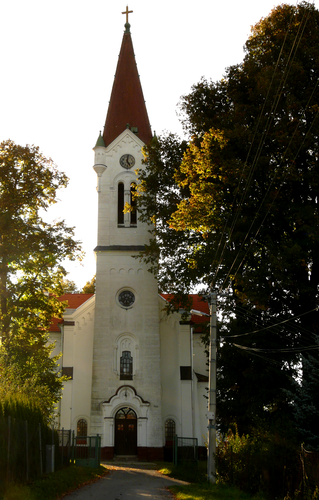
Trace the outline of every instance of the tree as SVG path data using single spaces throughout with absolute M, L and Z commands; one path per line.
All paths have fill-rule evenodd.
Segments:
M 184 263 L 189 253 L 187 241 L 185 244 L 185 237 L 169 227 L 168 223 L 173 210 L 177 209 L 178 204 L 182 197 L 182 190 L 176 184 L 174 177 L 175 173 L 179 166 L 187 146 L 186 141 L 181 141 L 171 133 L 164 137 L 154 137 L 150 145 L 145 147 L 144 152 L 146 159 L 145 168 L 138 172 L 139 182 L 137 200 L 141 221 L 146 223 L 153 222 L 149 229 L 152 236 L 150 244 L 146 246 L 146 252 L 141 253 L 140 258 L 145 259 L 150 269 L 157 277 L 161 291 L 182 295 L 181 291 L 185 293 L 193 283 L 193 277 L 191 271 L 185 268 Z M 164 261 L 166 265 L 161 265 Z
M 229 68 L 225 79 L 216 85 L 202 82 L 182 102 L 182 109 L 187 115 L 187 125 L 195 135 L 176 175 L 177 183 L 190 190 L 190 195 L 180 202 L 178 209 L 171 217 L 171 226 L 177 230 L 190 230 L 202 233 L 203 242 L 212 240 L 213 246 L 212 273 L 208 278 L 225 287 L 230 282 L 242 300 L 251 302 L 258 307 L 269 307 L 269 296 L 274 308 L 277 297 L 280 301 L 278 310 L 282 312 L 283 298 L 288 310 L 299 314 L 315 308 L 319 273 L 317 272 L 318 224 L 317 192 L 319 177 L 317 163 L 319 122 L 317 105 L 319 93 L 317 84 L 319 52 L 317 43 L 319 39 L 319 14 L 312 5 L 303 3 L 296 7 L 285 5 L 279 7 L 254 27 L 246 46 L 246 56 L 242 64 Z M 205 113 L 200 107 L 208 110 L 201 127 L 194 117 Z M 306 304 L 300 304 L 300 295 L 304 296 Z M 318 316 L 313 315 L 314 325 Z M 224 266 L 218 265 L 220 258 Z M 210 102 L 207 96 L 211 90 Z
M 204 80 L 193 86 L 191 93 L 181 98 L 180 109 L 184 128 L 191 138 L 186 151 L 181 152 L 179 141 L 171 150 L 167 150 L 166 139 L 160 138 L 146 149 L 147 172 L 141 175 L 139 208 L 144 218 L 156 222 L 152 239 L 145 258 L 154 263 L 158 257 L 162 268 L 158 271 L 159 283 L 171 292 L 187 292 L 194 283 L 200 283 L 206 291 L 213 285 L 219 291 L 224 313 L 222 324 L 223 343 L 219 353 L 220 416 L 226 417 L 231 411 L 234 417 L 244 410 L 246 421 L 271 416 L 284 406 L 289 414 L 286 390 L 291 387 L 301 349 L 313 343 L 313 334 L 318 332 L 319 242 L 318 186 L 319 182 L 318 145 L 319 12 L 310 4 L 303 2 L 297 6 L 281 5 L 254 26 L 245 46 L 245 57 L 242 63 L 228 68 L 223 79 L 215 83 Z M 169 176 L 165 202 L 154 207 L 159 197 L 154 180 L 157 170 L 165 183 L 165 175 Z M 183 158 L 168 166 L 175 153 Z M 275 327 L 293 316 L 298 319 Z M 161 170 L 168 167 L 170 171 L 162 175 Z M 171 253 L 167 254 L 164 245 L 168 245 Z M 236 342 L 238 351 L 233 356 Z
M 2 383 L 6 380 L 7 390 L 37 390 L 48 395 L 51 406 L 58 400 L 62 383 L 56 371 L 55 360 L 49 357 L 53 346 L 47 346 L 49 326 L 53 317 L 61 317 L 65 305 L 57 299 L 63 290 L 62 283 L 66 272 L 61 263 L 66 259 L 73 260 L 81 256 L 79 242 L 74 241 L 73 228 L 68 228 L 62 220 L 50 224 L 44 221 L 40 214 L 57 201 L 57 189 L 67 186 L 67 177 L 58 171 L 52 161 L 44 157 L 36 146 L 20 146 L 9 140 L 0 143 L 0 333 L 2 341 L 1 356 Z
M 309 353 L 307 357 L 303 357 L 303 366 L 305 370 L 305 376 L 303 377 L 300 385 L 298 384 L 293 396 L 294 402 L 294 413 L 295 419 L 301 440 L 306 446 L 309 449 L 319 451 L 319 433 L 318 429 L 319 407 L 319 363 L 318 356 L 314 355 L 314 356 Z M 319 336 L 316 336 L 314 347 L 318 349 L 319 343 Z
M 88 293 L 95 293 L 96 279 L 96 275 L 94 275 L 92 279 L 89 281 L 87 281 L 83 288 L 81 293 L 85 294 Z
M 75 282 L 71 280 L 67 279 L 63 279 L 62 284 L 62 286 L 63 294 L 74 293 L 80 293 Z

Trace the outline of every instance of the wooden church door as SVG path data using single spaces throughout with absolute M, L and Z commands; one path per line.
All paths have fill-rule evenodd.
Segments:
M 121 409 L 116 413 L 115 420 L 115 455 L 137 455 L 137 418 L 136 414 L 133 410 L 127 407 Z

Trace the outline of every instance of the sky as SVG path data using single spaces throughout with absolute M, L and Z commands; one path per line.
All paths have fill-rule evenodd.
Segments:
M 197 83 L 203 76 L 214 81 L 220 80 L 225 73 L 225 68 L 242 61 L 244 44 L 249 35 L 251 27 L 280 3 L 273 0 L 199 0 L 187 3 L 181 0 L 132 0 L 128 3 L 116 0 L 1 0 L 0 5 L 1 28 L 0 32 L 1 74 L 0 142 L 9 138 L 19 145 L 32 144 L 37 145 L 46 157 L 51 157 L 61 171 L 65 172 L 69 178 L 69 187 L 59 192 L 59 201 L 47 214 L 50 219 L 64 219 L 69 226 L 75 226 L 75 238 L 81 241 L 86 255 L 81 264 L 66 264 L 70 279 L 80 288 L 95 275 L 95 259 L 93 250 L 97 240 L 97 206 L 96 175 L 92 168 L 94 158 L 92 149 L 104 124 L 124 30 L 126 4 L 133 12 L 129 17 L 134 50 L 152 130 L 159 135 L 166 130 L 182 135 L 182 129 L 177 116 L 177 105 L 181 96 L 190 92 L 192 85 Z M 315 7 L 319 9 L 319 0 L 314 0 Z

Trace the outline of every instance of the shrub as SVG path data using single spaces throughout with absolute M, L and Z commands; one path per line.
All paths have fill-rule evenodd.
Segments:
M 216 469 L 219 480 L 226 483 L 230 483 L 251 494 L 255 494 L 259 491 L 266 491 L 271 497 L 280 496 L 284 497 L 288 493 L 292 494 L 296 490 L 301 479 L 299 472 L 299 449 L 283 436 L 276 432 L 272 432 L 261 427 L 253 430 L 250 436 L 239 436 L 236 425 L 234 431 L 230 430 L 226 438 L 218 443 L 216 455 Z

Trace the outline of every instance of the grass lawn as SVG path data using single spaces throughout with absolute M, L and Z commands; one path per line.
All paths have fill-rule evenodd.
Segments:
M 174 494 L 177 500 L 265 500 L 265 498 L 261 496 L 256 497 L 252 497 L 246 493 L 243 492 L 234 487 L 222 484 L 210 485 L 212 484 L 191 484 L 187 486 L 178 486 L 170 487 L 170 491 Z
M 71 466 L 51 474 L 45 475 L 40 479 L 29 485 L 8 485 L 4 492 L 0 491 L 0 500 L 56 500 L 63 497 L 63 495 L 71 492 L 86 484 L 92 483 L 107 473 L 107 469 L 102 466 L 96 469 Z
M 176 500 L 265 500 L 264 496 L 260 495 L 253 497 L 232 486 L 224 484 L 208 484 L 206 477 L 207 466 L 206 462 L 199 462 L 198 466 L 194 464 L 190 465 L 176 467 L 171 464 L 163 464 L 163 467 L 158 470 L 163 474 L 191 483 L 190 485 L 173 486 L 168 489 L 175 495 Z

